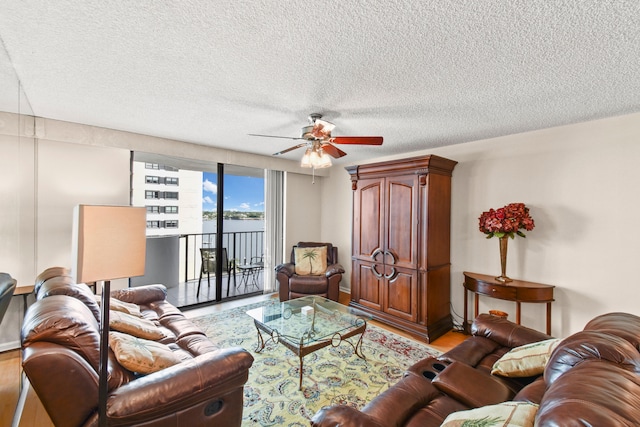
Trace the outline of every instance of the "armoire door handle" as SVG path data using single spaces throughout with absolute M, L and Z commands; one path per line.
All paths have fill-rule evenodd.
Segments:
M 372 268 L 371 268 L 374 275 L 375 276 L 378 278 L 382 278 L 384 276 L 376 270 L 376 268 L 377 264 L 373 264 Z
M 385 279 L 390 279 L 395 276 L 396 272 L 396 271 L 395 267 L 391 267 L 391 271 L 389 275 L 384 275 Z
M 384 252 L 385 256 L 388 255 L 392 258 L 392 262 L 389 264 L 396 264 L 396 259 L 392 252 L 388 250 L 385 250 Z M 386 263 L 386 258 L 385 261 Z

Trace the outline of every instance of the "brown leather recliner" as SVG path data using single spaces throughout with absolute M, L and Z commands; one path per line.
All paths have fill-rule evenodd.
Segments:
M 338 301 L 339 295 L 339 285 L 345 270 L 338 262 L 338 248 L 329 243 L 307 242 L 298 242 L 292 249 L 289 263 L 281 264 L 275 268 L 277 278 L 279 285 L 279 296 L 281 301 L 284 301 L 310 295 L 317 295 L 325 297 L 331 300 Z M 295 248 L 303 248 L 327 246 L 327 268 L 321 275 L 300 275 L 296 274 L 295 261 Z
M 165 300 L 166 288 L 160 284 L 113 291 L 111 296 L 121 301 L 138 305 L 143 318 L 155 323 L 164 336 L 159 342 L 167 345 L 182 362 L 146 375 L 137 374 L 128 370 L 119 363 L 113 351 L 109 350 L 108 376 L 107 421 L 108 426 L 133 425 L 156 426 L 241 426 L 243 406 L 243 390 L 253 358 L 250 353 L 240 347 L 220 348 L 174 306 Z M 35 291 L 37 300 L 27 311 L 22 329 L 23 368 L 32 386 L 55 425 L 59 427 L 98 426 L 98 371 L 100 347 L 99 321 L 100 310 L 93 295 L 85 284 L 75 284 L 65 268 L 51 268 L 42 273 L 36 280 Z
M 543 334 L 500 318 L 484 314 L 475 319 L 472 328 L 473 336 L 437 358 L 426 358 L 411 366 L 400 381 L 376 397 L 360 411 L 350 406 L 338 405 L 324 407 L 316 413 L 311 422 L 312 427 L 376 427 L 403 426 L 438 427 L 450 413 L 512 400 L 537 404 L 539 408 L 535 416 L 535 425 L 572 427 L 593 426 L 637 426 L 640 416 L 640 317 L 629 313 L 606 313 L 590 321 L 583 330 L 563 339 L 552 352 L 542 375 L 518 378 L 508 378 L 490 374 L 492 365 L 511 348 L 550 338 Z

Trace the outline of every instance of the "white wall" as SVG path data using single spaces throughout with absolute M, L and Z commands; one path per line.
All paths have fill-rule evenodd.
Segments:
M 352 208 L 352 196 L 350 175 L 342 166 L 333 166 L 329 177 L 325 178 L 322 194 L 322 220 L 321 241 L 330 242 L 338 248 L 338 261 L 345 269 L 340 286 L 342 292 L 350 292 L 351 272 Z
M 104 147 L 98 147 L 43 140 L 37 140 L 37 239 L 38 243 L 36 272 L 38 273 L 51 266 L 71 267 L 71 248 L 72 218 L 74 206 L 80 204 L 129 205 L 130 152 L 126 150 Z M 114 281 L 113 289 L 117 288 Z
M 566 336 L 583 328 L 586 322 L 598 314 L 614 311 L 623 311 L 640 315 L 640 307 L 637 303 L 638 285 L 634 279 L 634 268 L 640 257 L 640 234 L 637 217 L 640 205 L 640 114 L 624 116 L 433 149 L 408 155 L 433 154 L 459 161 L 453 173 L 452 206 L 452 300 L 454 311 L 463 316 L 463 271 L 500 275 L 498 240 L 486 238 L 478 229 L 478 218 L 483 211 L 513 202 L 525 202 L 537 225 L 526 237 L 509 241 L 507 275 L 513 278 L 555 285 L 555 300 L 552 312 L 552 335 Z M 344 171 L 333 167 L 332 176 L 326 181 L 324 204 L 335 198 L 343 201 L 351 191 L 349 180 L 343 179 Z M 522 323 L 540 330 L 545 329 L 544 304 L 522 304 Z M 504 310 L 515 318 L 515 304 L 481 297 L 480 312 L 493 308 Z M 323 229 L 323 237 L 350 251 L 351 236 Z M 334 204 L 333 217 L 350 218 L 351 204 Z
M 285 179 L 285 209 L 284 228 L 285 232 L 283 248 L 283 259 L 288 263 L 292 246 L 301 241 L 322 241 L 322 221 L 321 196 L 325 178 L 315 176 L 315 184 L 310 176 L 287 172 Z

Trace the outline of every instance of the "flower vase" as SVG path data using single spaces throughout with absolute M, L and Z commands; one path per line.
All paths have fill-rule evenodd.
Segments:
M 512 281 L 512 279 L 506 276 L 507 251 L 508 243 L 508 236 L 504 236 L 499 238 L 500 257 L 501 267 L 501 276 L 494 278 L 498 281 L 503 283 L 507 283 Z

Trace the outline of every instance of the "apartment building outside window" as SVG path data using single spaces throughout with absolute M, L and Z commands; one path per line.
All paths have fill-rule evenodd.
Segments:
M 185 170 L 153 161 L 144 162 L 134 161 L 133 167 L 132 198 L 134 205 L 146 206 L 148 225 L 147 235 L 154 236 L 175 235 L 181 233 L 193 233 L 197 234 L 202 232 L 202 213 L 201 200 L 202 172 Z
M 166 192 L 149 190 L 145 190 L 145 199 L 165 199 L 178 200 L 179 198 L 179 193 L 177 192 Z

